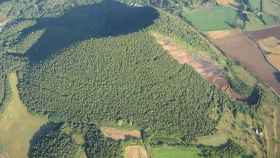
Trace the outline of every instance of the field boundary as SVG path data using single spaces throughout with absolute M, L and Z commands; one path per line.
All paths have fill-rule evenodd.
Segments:
M 256 46 L 260 51 L 263 58 L 276 72 L 279 72 L 279 70 L 272 64 L 268 61 L 263 50 L 262 48 L 261 50 L 261 48 L 250 35 L 248 32 L 241 32 L 244 34 L 248 37 L 249 40 L 248 41 L 252 44 Z M 272 90 L 272 92 L 280 98 L 280 94 L 271 86 L 269 85 L 264 81 L 262 81 L 267 87 L 269 87 L 270 90 Z M 259 80 L 257 81 L 261 81 L 257 76 L 254 76 Z M 274 26 L 276 27 L 280 27 L 280 25 L 276 25 L 278 26 Z M 273 28 L 275 27 L 270 27 Z M 265 29 L 260 29 L 263 30 Z

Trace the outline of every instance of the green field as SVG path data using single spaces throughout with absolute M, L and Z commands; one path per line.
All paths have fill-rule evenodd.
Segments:
M 197 141 L 196 139 L 195 144 L 200 144 L 214 146 L 218 146 L 226 143 L 228 139 L 227 135 L 223 133 L 218 133 L 220 134 L 216 134 L 207 136 L 197 137 Z
M 197 28 L 202 31 L 206 31 L 221 30 L 228 29 L 232 28 L 227 24 L 230 23 L 234 23 L 237 15 L 236 11 L 228 7 L 220 6 L 216 6 L 210 9 L 202 8 L 195 9 L 190 11 L 186 11 L 184 15 L 184 18 Z
M 11 73 L 8 78 L 11 89 L 11 96 L 9 96 L 9 100 L 6 105 L 3 113 L 0 113 L 0 143 L 2 147 L 3 154 L 8 155 L 12 158 L 27 158 L 27 154 L 29 146 L 30 141 L 34 134 L 39 128 L 43 124 L 47 122 L 47 118 L 45 117 L 34 116 L 27 112 L 25 105 L 21 101 L 18 94 L 17 85 L 17 78 L 16 73 Z
M 151 152 L 152 158 L 201 158 L 203 157 L 199 156 L 199 150 L 197 148 L 193 147 L 160 147 L 156 147 L 151 149 L 152 150 Z
M 280 1 L 278 0 L 262 0 L 263 2 L 263 8 L 264 12 L 265 12 L 272 15 L 279 17 L 280 17 L 280 8 L 279 10 L 280 5 Z

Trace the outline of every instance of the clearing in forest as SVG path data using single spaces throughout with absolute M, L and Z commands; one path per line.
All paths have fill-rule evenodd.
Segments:
M 125 158 L 148 158 L 148 155 L 144 147 L 142 146 L 137 145 L 133 146 L 127 146 L 125 149 Z
M 20 99 L 18 92 L 17 85 L 18 82 L 16 73 L 11 73 L 8 77 L 11 90 L 11 94 L 3 113 L 0 113 L 0 145 L 3 145 L 2 153 L 0 153 L 0 157 L 9 158 L 27 158 L 27 154 L 29 146 L 30 141 L 32 138 L 35 132 L 39 129 L 41 125 L 47 122 L 47 118 L 45 117 L 33 116 L 32 114 L 28 113 L 27 109 Z
M 178 44 L 177 44 L 170 39 L 162 36 L 157 33 L 152 33 L 152 34 L 156 39 L 158 43 L 162 46 L 164 50 L 166 50 L 171 57 L 175 59 L 178 63 L 183 64 L 187 64 L 189 65 L 211 84 L 215 86 L 219 89 L 226 92 L 231 98 L 235 100 L 246 101 L 247 97 L 244 97 L 239 94 L 231 88 L 229 83 L 226 79 L 224 75 L 224 70 L 217 65 L 208 60 L 198 56 L 192 55 L 188 52 L 182 47 Z
M 101 130 L 103 134 L 107 137 L 112 138 L 114 140 L 124 140 L 128 138 L 140 138 L 141 136 L 141 132 L 137 130 L 126 130 L 114 128 L 106 127 L 102 127 Z

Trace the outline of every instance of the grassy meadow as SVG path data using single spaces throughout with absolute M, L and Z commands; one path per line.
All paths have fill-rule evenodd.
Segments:
M 221 30 L 228 29 L 232 28 L 228 25 L 228 23 L 232 23 L 234 22 L 237 15 L 236 11 L 228 7 L 220 6 L 216 6 L 210 9 L 202 8 L 195 9 L 190 11 L 186 11 L 184 15 L 184 18 L 188 21 L 189 21 L 197 28 L 202 31 L 206 31 Z
M 11 73 L 8 77 L 9 82 L 11 89 L 11 95 L 6 105 L 3 113 L 0 113 L 0 142 L 3 154 L 4 155 L 8 155 L 9 158 L 26 158 L 29 146 L 29 143 L 35 132 L 39 129 L 41 125 L 47 122 L 47 118 L 45 117 L 34 116 L 28 112 L 25 106 L 21 101 L 18 94 L 17 85 L 17 78 L 16 73 Z
M 203 157 L 199 156 L 199 152 L 197 148 L 193 147 L 186 147 L 188 148 L 180 147 L 155 147 L 154 149 L 153 147 L 151 153 L 153 158 L 201 158 Z

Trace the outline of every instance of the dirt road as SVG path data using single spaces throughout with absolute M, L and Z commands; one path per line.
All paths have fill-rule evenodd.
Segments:
M 279 95 L 280 95 L 280 81 L 279 77 L 277 80 L 277 75 L 278 77 L 279 73 L 274 67 L 269 64 L 265 58 L 255 42 L 250 39 L 247 35 L 243 33 L 238 30 L 231 30 L 231 33 L 226 33 L 226 36 L 219 38 L 214 38 L 210 36 L 211 41 L 217 46 L 229 57 L 237 61 L 242 65 L 249 71 L 253 73 L 259 79 L 263 81 L 269 86 Z M 258 33 L 257 38 L 261 38 L 268 35 L 264 35 L 263 31 L 262 31 Z M 274 31 L 280 30 L 280 26 L 279 28 L 273 28 Z M 270 29 L 269 34 L 273 34 Z

